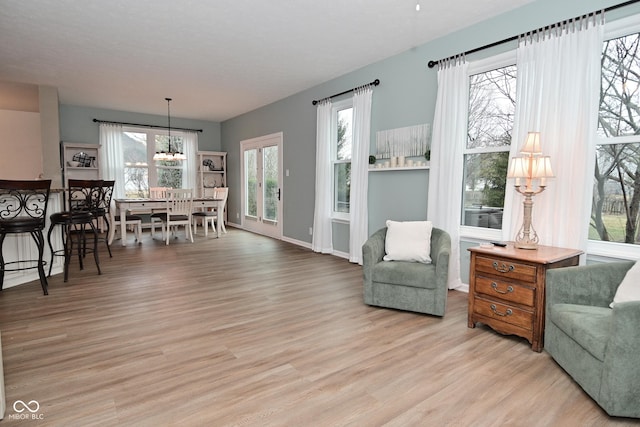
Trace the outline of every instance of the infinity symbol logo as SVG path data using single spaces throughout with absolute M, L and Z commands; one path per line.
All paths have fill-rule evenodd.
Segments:
M 38 412 L 39 408 L 39 404 L 36 400 L 32 400 L 27 403 L 21 400 L 18 400 L 14 402 L 13 407 L 14 411 L 19 412 L 17 413 L 22 413 L 25 409 L 32 413 Z M 31 408 L 32 403 L 34 405 L 34 409 Z M 20 408 L 22 409 L 17 409 Z

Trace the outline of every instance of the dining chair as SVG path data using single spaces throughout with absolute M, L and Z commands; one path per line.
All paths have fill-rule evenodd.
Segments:
M 111 226 L 108 241 L 110 246 L 115 238 L 116 230 L 120 227 L 134 227 L 135 233 L 135 241 L 140 243 L 141 239 L 142 229 L 142 217 L 138 215 L 132 214 L 127 214 L 123 223 L 117 209 L 112 205 L 110 210 Z
M 46 263 L 43 259 L 45 240 L 42 232 L 45 226 L 47 208 L 51 184 L 51 180 L 0 180 L 0 291 L 3 287 L 5 272 L 37 268 L 44 296 L 48 294 L 48 284 L 44 269 Z M 30 234 L 36 244 L 38 252 L 38 259 L 22 259 L 6 262 L 3 255 L 2 249 L 6 236 L 10 234 L 20 234 L 25 233 Z M 28 250 L 20 250 L 20 257 L 32 258 L 32 252 Z M 12 265 L 8 269 L 7 265 Z
M 205 232 L 205 236 L 208 236 L 209 222 L 214 231 L 216 230 L 216 222 L 221 220 L 220 226 L 223 233 L 226 233 L 226 229 L 224 223 L 224 211 L 228 196 L 228 187 L 216 187 L 214 190 L 214 199 L 222 199 L 223 201 L 219 209 L 197 211 L 192 213 L 193 221 L 193 230 L 194 234 L 197 234 L 197 225 L 198 221 L 201 221 Z
M 162 221 L 162 237 L 168 246 L 170 235 L 175 232 L 176 227 L 181 226 L 185 227 L 186 238 L 193 242 L 193 236 L 191 224 L 192 220 L 193 194 L 193 189 L 168 189 L 166 196 L 166 212 L 162 214 L 158 213 L 156 217 Z M 152 231 L 151 232 L 153 237 L 155 230 L 155 226 L 153 222 L 151 224 Z
M 149 187 L 149 197 L 155 200 L 162 199 L 166 199 L 167 195 L 167 191 L 171 188 L 167 187 Z M 152 231 L 152 237 L 155 224 L 153 223 L 161 223 L 161 217 L 166 213 L 166 209 L 155 209 L 154 207 L 151 211 L 150 219 Z
M 162 199 L 166 198 L 166 192 L 171 188 L 165 187 L 150 187 L 149 190 L 149 197 L 152 199 Z

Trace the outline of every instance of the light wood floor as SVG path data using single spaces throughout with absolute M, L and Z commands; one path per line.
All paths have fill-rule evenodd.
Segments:
M 0 292 L 0 314 L 8 412 L 0 425 L 75 426 L 335 426 L 579 426 L 638 425 L 634 420 L 609 418 L 545 353 L 534 353 L 521 338 L 503 337 L 484 327 L 466 328 L 466 294 L 450 290 L 446 316 L 442 318 L 366 306 L 362 303 L 361 268 L 342 259 L 230 228 L 221 240 L 197 235 L 195 244 L 174 240 L 168 247 L 145 236 L 142 245 L 113 246 L 113 259 L 101 250 L 103 274 L 98 276 L 90 258 L 83 272 L 73 265 L 66 285 L 59 274 L 50 279 L 50 296 L 43 296 L 37 281 Z M 38 420 L 15 420 L 14 401 L 39 402 Z

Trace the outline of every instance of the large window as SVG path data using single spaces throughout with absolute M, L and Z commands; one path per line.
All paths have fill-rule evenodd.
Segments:
M 640 33 L 634 33 L 605 41 L 602 54 L 601 94 L 600 99 L 598 127 L 598 140 L 594 178 L 593 198 L 589 234 L 591 240 L 639 245 L 640 239 L 639 215 L 640 211 Z
M 165 131 L 151 129 L 126 128 L 123 133 L 124 176 L 126 198 L 149 197 L 149 187 L 159 187 L 182 188 L 182 177 L 183 169 L 180 161 L 154 161 L 153 157 L 156 151 L 168 151 L 168 137 Z M 183 137 L 172 134 L 171 149 L 180 151 L 183 149 Z
M 332 133 L 333 137 L 332 154 L 333 186 L 333 214 L 334 218 L 348 220 L 350 209 L 351 162 L 352 150 L 352 126 L 353 110 L 351 100 L 335 103 L 332 112 Z
M 473 74 L 469 77 L 469 100 L 467 141 L 464 154 L 463 209 L 461 219 L 462 225 L 474 227 L 501 229 L 504 207 L 506 180 L 515 109 L 516 75 L 515 64 Z

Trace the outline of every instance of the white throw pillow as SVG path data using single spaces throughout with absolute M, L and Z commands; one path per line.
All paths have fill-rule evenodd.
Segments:
M 627 272 L 623 280 L 617 289 L 613 302 L 609 305 L 612 309 L 616 303 L 635 301 L 640 301 L 640 262 L 636 261 L 634 265 Z
M 401 222 L 386 220 L 387 230 L 385 241 L 385 250 L 386 254 L 383 258 L 384 261 L 409 261 L 427 263 L 431 263 L 430 250 L 430 243 L 432 230 L 433 226 L 431 221 L 409 221 Z

